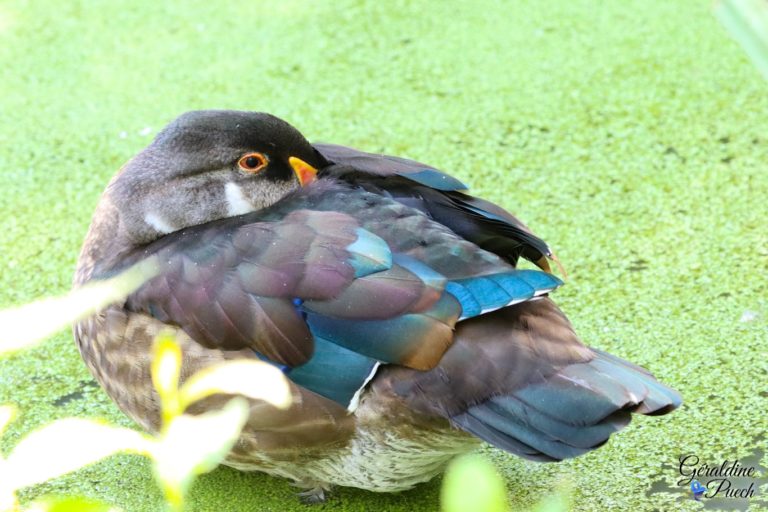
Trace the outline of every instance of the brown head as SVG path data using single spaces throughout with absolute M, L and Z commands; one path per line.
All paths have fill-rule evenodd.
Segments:
M 127 251 L 155 240 L 169 233 L 222 218 L 236 216 L 268 207 L 315 178 L 318 169 L 327 165 L 326 161 L 299 132 L 285 121 L 265 113 L 217 110 L 190 111 L 180 116 L 160 132 L 150 145 L 128 162 L 112 180 L 103 194 L 81 253 L 76 282 L 81 283 L 90 277 L 95 266 L 114 261 Z

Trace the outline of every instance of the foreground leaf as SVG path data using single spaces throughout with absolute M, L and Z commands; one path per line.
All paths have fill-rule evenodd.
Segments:
M 742 47 L 749 57 L 768 80 L 768 2 L 764 0 L 721 0 L 715 4 L 715 14 L 731 35 Z
M 25 512 L 119 512 L 121 510 L 109 504 L 78 497 L 67 497 L 65 498 L 54 498 L 42 500 L 32 504 L 23 511 Z
M 15 493 L 15 488 L 11 486 L 7 475 L 9 471 L 9 467 L 0 453 L 0 511 L 13 510 L 17 510 L 18 504 Z M 16 414 L 16 408 L 12 405 L 5 405 L 0 408 L 0 435 L 1 437 L 9 423 L 13 420 Z
M 148 259 L 132 267 L 114 278 L 87 284 L 62 297 L 44 299 L 22 306 L 0 311 L 0 353 L 11 351 L 33 344 L 112 303 L 123 299 L 138 288 L 147 280 L 157 274 L 159 268 L 154 259 Z
M 24 437 L 16 446 L 6 460 L 6 477 L 10 486 L 15 489 L 43 482 L 60 476 L 119 452 L 149 453 L 152 441 L 139 432 L 124 428 L 110 426 L 97 421 L 75 418 L 67 418 L 50 423 Z
M 443 481 L 441 492 L 442 512 L 509 512 L 505 483 L 491 462 L 484 458 L 476 455 L 467 455 L 455 459 L 449 466 Z
M 151 370 L 152 381 L 160 399 L 163 425 L 165 426 L 171 419 L 183 412 L 183 408 L 180 404 L 178 386 L 180 375 L 182 359 L 181 349 L 171 332 L 163 332 L 158 335 L 154 342 Z
M 291 394 L 287 380 L 281 371 L 273 366 L 263 362 L 239 360 L 221 363 L 202 369 L 187 380 L 180 390 L 180 401 L 182 405 L 182 409 L 197 401 L 214 394 L 239 394 L 250 398 L 263 400 L 281 408 L 287 408 L 291 402 Z
M 166 428 L 162 437 L 155 446 L 152 455 L 155 460 L 155 472 L 164 489 L 168 501 L 177 509 L 181 508 L 185 496 L 196 476 L 214 469 L 224 458 L 237 440 L 248 416 L 249 409 L 246 401 L 241 398 L 234 398 L 227 403 L 223 409 L 204 413 L 197 416 L 183 415 L 173 418 Z
M 1 437 L 10 422 L 15 418 L 16 412 L 16 408 L 12 405 L 4 405 L 0 407 L 0 435 Z
M 8 511 L 15 512 L 19 510 L 19 504 L 14 490 L 7 485 L 7 480 L 4 475 L 4 471 L 2 467 L 2 461 L 0 461 L 0 511 L 4 512 Z
M 570 484 L 566 482 L 562 482 L 553 489 L 552 493 L 541 500 L 532 510 L 532 512 L 568 512 L 571 508 L 572 489 Z

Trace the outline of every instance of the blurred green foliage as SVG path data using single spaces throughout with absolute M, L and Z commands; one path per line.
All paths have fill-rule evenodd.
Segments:
M 494 466 L 487 458 L 477 455 L 466 455 L 454 459 L 447 468 L 441 492 L 441 512 L 510 512 L 514 510 L 510 506 L 504 481 Z M 570 508 L 570 499 L 571 491 L 569 487 L 561 484 L 549 492 L 546 497 L 528 511 L 533 512 L 567 512 Z
M 741 45 L 747 54 L 766 79 L 768 79 L 768 3 L 764 0 L 718 0 L 715 5 L 715 11 L 722 24 L 728 29 L 731 34 Z
M 162 423 L 160 434 L 155 437 L 99 421 L 77 418 L 63 418 L 45 425 L 22 438 L 6 458 L 0 457 L 0 512 L 16 512 L 21 510 L 16 494 L 22 488 L 41 483 L 76 470 L 119 452 L 134 453 L 151 458 L 157 480 L 164 492 L 169 510 L 184 511 L 185 499 L 194 478 L 219 466 L 237 440 L 251 408 L 242 397 L 232 398 L 223 408 L 194 416 L 185 414 L 186 409 L 196 401 L 215 394 L 239 395 L 268 402 L 277 407 L 286 408 L 291 404 L 290 390 L 282 373 L 271 365 L 258 361 L 237 361 L 220 363 L 201 370 L 180 385 L 182 354 L 172 332 L 160 333 L 155 342 L 152 364 L 152 380 L 160 399 Z M 5 333 L 13 350 L 36 343 L 39 338 L 56 329 L 62 321 L 70 323 L 102 306 L 123 298 L 152 275 L 144 264 L 138 272 L 135 267 L 112 279 L 76 290 L 65 297 L 35 303 L 29 307 L 39 314 L 34 334 L 23 332 L 23 326 L 14 325 Z M 37 501 L 23 510 L 55 512 L 111 509 L 107 504 L 78 497 Z M 0 437 L 16 414 L 15 406 L 0 406 Z M 12 338 L 16 333 L 23 341 L 18 343 Z M 0 311 L 0 319 L 9 318 L 4 311 Z M 25 311 L 24 306 L 13 311 Z

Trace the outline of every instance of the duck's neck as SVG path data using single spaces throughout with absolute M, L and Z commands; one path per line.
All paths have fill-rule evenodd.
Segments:
M 130 239 L 120 221 L 120 212 L 109 197 L 109 193 L 105 191 L 95 211 L 78 259 L 74 280 L 74 285 L 79 286 L 115 266 L 125 254 L 135 249 L 136 245 Z

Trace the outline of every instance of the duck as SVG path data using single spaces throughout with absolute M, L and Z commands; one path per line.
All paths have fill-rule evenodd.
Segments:
M 599 447 L 630 422 L 632 414 L 665 415 L 681 405 L 681 396 L 642 367 L 583 343 L 550 295 L 563 284 L 549 262 L 559 263 L 550 247 L 521 221 L 500 206 L 469 194 L 463 182 L 429 165 L 399 157 L 366 152 L 339 145 L 311 143 L 292 125 L 268 113 L 221 110 L 185 112 L 162 130 L 147 147 L 127 162 L 108 184 L 97 206 L 79 256 L 74 287 L 108 278 L 151 256 L 162 262 L 159 272 L 127 297 L 74 324 L 74 339 L 90 372 L 120 409 L 148 432 L 160 429 L 159 401 L 150 376 L 152 345 L 156 335 L 170 329 L 183 351 L 182 380 L 213 363 L 243 359 L 265 361 L 281 369 L 291 387 L 292 403 L 286 410 L 252 399 L 248 421 L 224 463 L 244 471 L 260 471 L 293 481 L 308 502 L 322 501 L 333 486 L 354 487 L 376 492 L 398 492 L 437 476 L 455 456 L 477 449 L 483 442 L 528 460 L 552 462 L 579 456 Z M 194 414 L 221 406 L 227 397 L 216 395 L 195 405 Z

